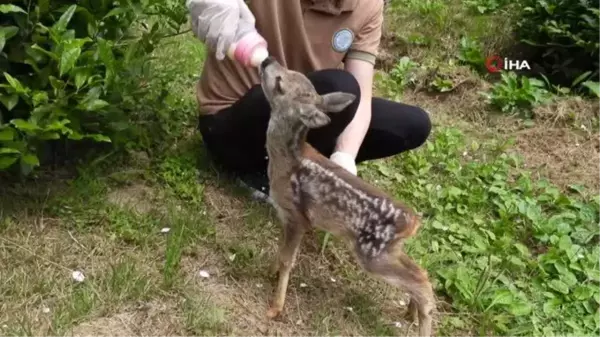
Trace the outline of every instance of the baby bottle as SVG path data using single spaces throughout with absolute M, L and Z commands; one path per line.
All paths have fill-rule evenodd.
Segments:
M 268 57 L 267 44 L 266 40 L 256 31 L 251 31 L 242 36 L 239 40 L 231 45 L 227 53 L 228 57 L 239 62 L 245 66 L 257 67 Z

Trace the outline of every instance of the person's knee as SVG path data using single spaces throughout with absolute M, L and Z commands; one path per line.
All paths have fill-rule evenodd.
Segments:
M 338 92 L 350 93 L 356 96 L 355 102 L 352 103 L 357 105 L 360 100 L 361 91 L 360 90 L 360 86 L 356 78 L 350 72 L 340 69 L 326 69 L 314 72 L 307 74 L 307 76 L 310 79 L 318 93 L 322 95 L 327 93 Z
M 400 103 L 385 99 L 378 98 L 374 98 L 373 103 L 373 114 L 371 123 L 379 136 L 375 137 L 379 143 L 385 143 L 384 147 L 387 148 L 387 152 L 395 154 L 418 148 L 426 142 L 430 135 L 432 127 L 432 123 L 429 114 L 423 109 L 417 106 Z
M 414 128 L 409 139 L 408 147 L 411 149 L 417 148 L 424 144 L 430 136 L 432 128 L 432 123 L 429 115 L 424 109 L 417 107 L 413 107 L 414 111 Z

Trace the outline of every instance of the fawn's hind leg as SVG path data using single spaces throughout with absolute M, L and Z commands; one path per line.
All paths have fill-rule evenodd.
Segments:
M 431 313 L 435 307 L 435 300 L 432 286 L 425 271 L 403 252 L 399 252 L 393 255 L 389 254 L 382 255 L 374 260 L 366 262 L 365 266 L 368 271 L 380 277 L 390 284 L 401 287 L 407 291 L 411 297 L 408 307 L 408 313 L 415 319 L 418 315 L 419 325 L 419 336 L 430 336 L 432 328 L 432 320 Z
M 273 318 L 279 315 L 283 309 L 285 301 L 287 289 L 290 273 L 295 263 L 296 258 L 301 242 L 306 230 L 303 225 L 292 221 L 285 221 L 283 225 L 283 239 L 280 246 L 278 257 L 278 268 L 279 274 L 278 279 L 278 283 L 274 299 L 267 314 L 268 317 Z

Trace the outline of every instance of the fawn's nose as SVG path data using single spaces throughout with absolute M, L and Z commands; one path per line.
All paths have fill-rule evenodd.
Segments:
M 261 64 L 261 70 L 264 70 L 266 67 L 275 62 L 275 61 L 274 57 L 270 56 L 268 56 Z

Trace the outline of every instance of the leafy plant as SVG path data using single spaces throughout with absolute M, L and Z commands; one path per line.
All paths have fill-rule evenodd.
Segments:
M 454 88 L 454 84 L 452 80 L 441 76 L 437 76 L 432 82 L 430 86 L 436 91 L 443 93 L 443 92 L 447 92 L 453 89 Z
M 485 70 L 485 57 L 481 43 L 465 36 L 460 39 L 459 53 L 458 57 L 460 61 L 473 67 L 477 70 L 481 72 Z
M 0 87 L 0 170 L 8 169 L 18 162 L 22 173 L 27 174 L 40 164 L 39 151 L 45 142 L 62 139 L 77 141 L 87 139 L 97 142 L 110 142 L 129 130 L 129 117 L 122 104 L 128 96 L 143 95 L 138 80 L 156 43 L 165 36 L 179 32 L 181 24 L 185 22 L 185 13 L 171 4 L 160 1 L 96 1 L 90 0 L 75 4 L 65 1 L 40 1 L 34 5 L 24 1 L 15 1 L 8 5 L 1 5 L 0 10 L 4 14 L 0 20 L 0 70 L 3 74 Z
M 484 14 L 496 11 L 509 4 L 511 1 L 501 0 L 465 0 L 465 4 L 471 9 L 475 11 L 480 14 Z
M 418 64 L 410 59 L 408 56 L 403 56 L 394 67 L 390 72 L 390 78 L 395 82 L 397 91 L 400 93 L 409 85 L 414 85 L 416 80 L 416 71 Z
M 545 69 L 545 73 L 550 77 L 562 78 L 562 82 L 570 83 L 583 72 L 590 71 L 594 74 L 591 80 L 598 81 L 600 38 L 600 10 L 598 6 L 598 1 L 582 0 L 519 0 L 521 14 L 516 29 L 519 40 L 535 48 L 539 59 L 538 63 Z
M 588 81 L 586 81 L 581 84 L 581 85 L 586 88 L 596 97 L 600 98 L 600 82 Z
M 532 118 L 532 108 L 540 104 L 548 102 L 551 97 L 550 93 L 545 87 L 545 83 L 540 80 L 523 76 L 518 76 L 513 72 L 503 72 L 501 75 L 501 81 L 495 84 L 489 93 L 482 93 L 491 105 L 496 107 L 505 113 L 517 113 L 522 114 L 528 118 Z

